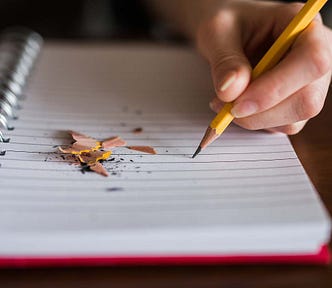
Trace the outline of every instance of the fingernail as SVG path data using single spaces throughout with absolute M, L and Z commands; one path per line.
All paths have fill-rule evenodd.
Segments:
M 209 106 L 211 110 L 217 113 L 219 112 L 222 106 L 222 104 L 219 99 L 215 97 L 216 98 L 214 98 L 210 101 Z
M 222 92 L 223 92 L 229 88 L 234 82 L 236 79 L 237 75 L 236 71 L 231 71 L 233 72 L 228 73 L 225 78 L 224 78 L 222 82 L 219 90 Z
M 251 101 L 245 101 L 240 103 L 239 103 L 234 106 L 231 111 L 232 115 L 236 118 L 241 118 L 249 116 L 256 113 L 258 111 L 258 107 L 256 103 Z

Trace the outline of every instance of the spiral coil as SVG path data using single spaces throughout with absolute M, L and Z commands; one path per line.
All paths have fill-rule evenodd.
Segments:
M 20 101 L 22 100 L 24 89 L 41 49 L 43 41 L 41 36 L 37 33 L 26 28 L 8 28 L 0 34 L 0 142 L 8 142 L 9 140 L 5 135 L 5 130 L 11 130 L 15 128 L 11 125 L 13 120 L 17 119 L 17 111 L 20 107 Z

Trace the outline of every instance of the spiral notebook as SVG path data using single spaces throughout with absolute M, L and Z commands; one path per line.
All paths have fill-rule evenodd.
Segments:
M 1 125 L 2 137 L 0 163 L 0 266 L 164 264 L 219 263 L 263 263 L 267 262 L 294 263 L 327 263 L 329 258 L 327 247 L 330 233 L 330 221 L 328 215 L 286 136 L 244 130 L 234 125 L 229 127 L 222 137 L 196 158 L 191 158 L 212 115 L 207 106 L 208 101 L 214 94 L 207 65 L 190 48 L 137 44 L 120 44 L 46 43 L 41 50 L 41 38 L 33 33 L 1 36 L 0 53 L 5 53 L 1 47 L 12 47 L 15 54 L 6 54 L 15 65 L 10 68 L 1 62 L 3 73 L 8 73 L 1 80 Z M 77 131 L 98 139 L 120 136 L 130 145 L 151 145 L 157 152 L 156 156 L 122 148 L 113 149 L 112 159 L 103 163 L 110 175 L 106 178 L 91 172 L 82 173 L 78 166 L 69 164 L 59 154 L 57 147 L 71 142 L 67 130 Z

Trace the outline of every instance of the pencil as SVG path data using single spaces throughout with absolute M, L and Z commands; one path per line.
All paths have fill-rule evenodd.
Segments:
M 312 21 L 328 0 L 308 0 L 301 10 L 299 12 L 292 20 L 275 42 L 252 71 L 252 75 L 251 79 L 253 80 L 260 76 L 261 74 L 274 67 L 288 50 L 297 37 Z M 222 109 L 211 122 L 204 135 L 197 149 L 191 158 L 195 158 L 199 153 L 220 136 L 232 121 L 235 117 L 230 113 L 233 106 L 233 103 L 226 103 Z

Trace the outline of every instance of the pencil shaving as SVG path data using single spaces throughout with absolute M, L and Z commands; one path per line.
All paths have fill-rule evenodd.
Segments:
M 69 133 L 75 141 L 74 143 L 66 148 L 60 147 L 58 147 L 61 152 L 64 153 L 73 154 L 78 155 L 82 153 L 87 153 L 91 151 L 95 151 L 101 148 L 101 142 L 100 142 L 93 138 L 83 134 L 71 130 Z
M 157 154 L 157 153 L 153 147 L 149 146 L 127 146 L 128 149 L 133 150 L 139 151 L 144 153 L 153 154 Z
M 107 149 L 108 148 L 121 147 L 126 145 L 126 142 L 122 139 L 120 137 L 116 136 L 117 137 L 114 137 L 107 139 L 103 141 L 102 141 L 101 145 L 102 147 Z
M 108 177 L 108 175 L 109 175 L 107 171 L 104 167 L 100 162 L 97 162 L 91 165 L 89 165 L 89 167 L 92 171 L 96 172 L 96 173 L 106 177 Z
M 79 160 L 83 163 L 89 164 L 93 164 L 99 161 L 107 160 L 111 154 L 113 152 L 109 151 L 90 151 L 92 152 L 84 153 L 78 155 Z
M 70 133 L 72 137 L 76 142 L 72 146 L 83 147 L 79 149 L 85 150 L 84 149 L 84 148 L 87 149 L 89 148 L 93 150 L 98 150 L 101 146 L 101 142 L 89 136 L 79 133 L 75 131 L 71 131 L 68 133 Z
M 75 161 L 82 167 L 82 172 L 89 171 L 93 171 L 97 173 L 106 177 L 109 176 L 107 172 L 100 162 L 101 161 L 107 160 L 112 153 L 112 151 L 102 151 L 98 150 L 106 147 L 102 147 L 102 142 L 101 142 L 93 138 L 75 131 L 69 131 L 69 133 L 75 141 L 72 145 L 64 147 L 58 147 L 59 151 L 66 154 L 70 154 Z M 112 137 L 106 141 L 108 141 L 111 139 L 115 142 L 114 147 L 118 144 L 120 144 L 119 137 Z
M 70 154 L 75 154 L 77 155 L 83 153 L 87 153 L 91 151 L 95 151 L 99 149 L 102 146 L 100 145 L 90 146 L 86 146 L 76 142 L 66 148 L 60 147 L 57 148 L 63 153 Z

